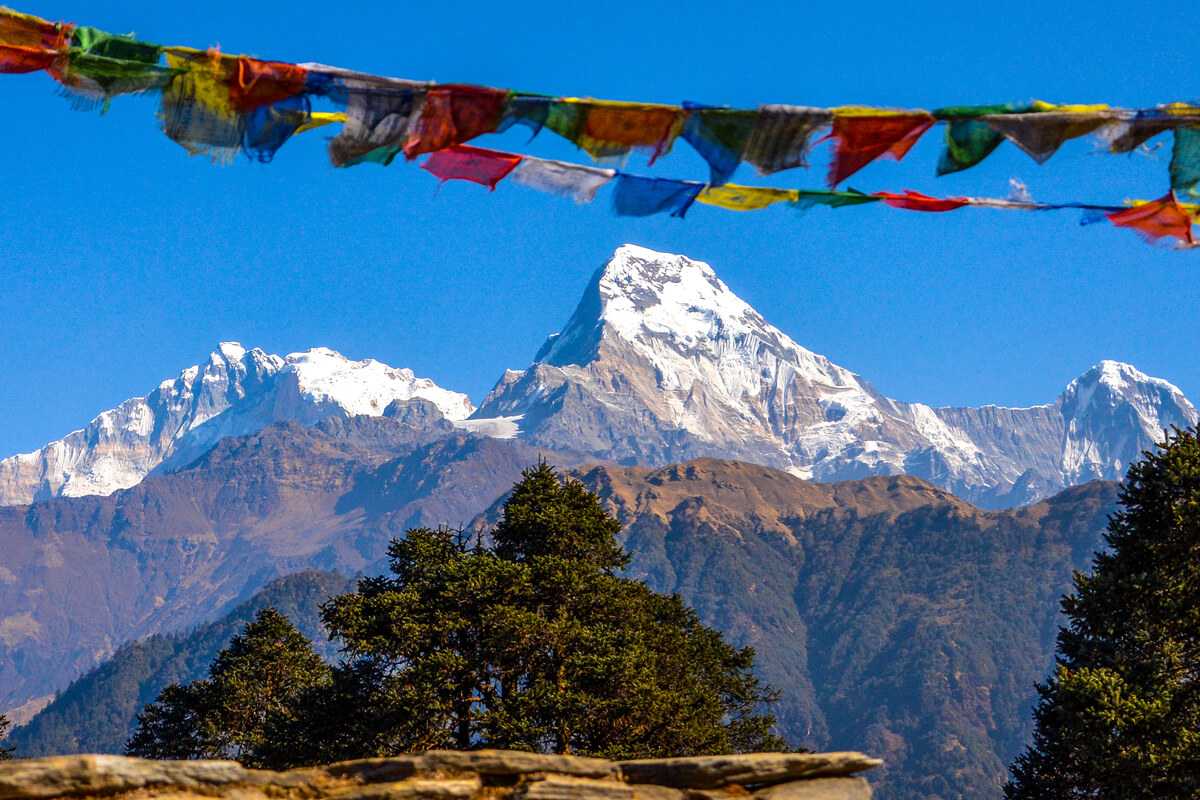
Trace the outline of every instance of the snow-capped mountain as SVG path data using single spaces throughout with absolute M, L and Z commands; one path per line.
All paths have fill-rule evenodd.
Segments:
M 204 365 L 190 367 L 146 396 L 129 400 L 95 418 L 89 425 L 35 452 L 0 460 L 0 505 L 13 505 L 56 496 L 106 495 L 135 485 L 153 471 L 187 464 L 210 449 L 222 438 L 251 433 L 286 418 L 310 425 L 330 416 L 381 415 L 392 402 L 419 398 L 431 402 L 448 421 L 464 420 L 474 410 L 466 395 L 439 388 L 430 379 L 416 378 L 411 370 L 393 368 L 374 360 L 352 361 L 330 349 L 320 348 L 281 357 L 223 342 Z
M 987 508 L 1022 505 L 1070 485 L 1096 478 L 1120 479 L 1131 461 L 1158 438 L 1166 425 L 1195 425 L 1198 412 L 1176 387 L 1123 364 L 1106 360 L 1080 377 L 1052 404 L 1030 408 L 938 408 L 889 400 L 859 376 L 798 345 L 731 292 L 707 264 L 626 244 L 596 274 L 562 333 L 550 337 L 527 370 L 507 372 L 471 419 L 475 426 L 488 419 L 518 427 L 520 437 L 536 445 L 580 450 L 623 463 L 664 464 L 706 455 L 744 460 L 784 468 L 800 476 L 825 481 L 903 472 L 923 477 Z

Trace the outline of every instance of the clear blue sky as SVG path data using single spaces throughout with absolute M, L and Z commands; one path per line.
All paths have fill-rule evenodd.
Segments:
M 1144 246 L 1132 233 L 1103 225 L 1080 227 L 1074 214 L 971 210 L 933 216 L 873 206 L 797 214 L 782 207 L 743 214 L 696 206 L 685 220 L 616 218 L 605 194 L 588 207 L 514 186 L 446 185 L 435 198 L 436 180 L 412 164 L 333 170 L 326 161 L 322 132 L 289 142 L 273 164 L 215 167 L 159 134 L 152 99 L 117 99 L 108 115 L 73 112 L 47 75 L 0 76 L 0 344 L 0 455 L 33 449 L 203 359 L 223 339 L 282 354 L 319 345 L 405 367 L 480 400 L 506 367 L 526 367 L 539 344 L 568 318 L 592 271 L 622 242 L 706 259 L 735 291 L 798 342 L 863 375 L 891 397 L 935 404 L 1024 405 L 1051 401 L 1070 380 L 1104 357 L 1128 361 L 1200 398 L 1200 255 Z M 1142 106 L 1196 98 L 1194 40 L 1178 14 L 1134 13 L 1137 4 L 1107 2 L 889 3 L 683 2 L 376 4 L 303 0 L 177 4 L 146 0 L 13 0 L 16 9 L 163 42 L 292 61 L 316 61 L 400 77 L 477 83 L 554 94 L 665 102 L 689 100 L 749 107 L 765 101 L 827 106 L 856 103 L 916 107 L 1038 100 Z M 1025 180 L 1036 199 L 1112 202 L 1166 191 L 1166 159 L 1091 155 L 1091 143 L 1075 142 L 1042 167 L 1007 143 L 979 168 L 934 179 L 941 130 L 936 127 L 901 164 L 882 161 L 850 180 L 858 188 L 1004 196 L 1010 176 Z M 652 174 L 703 179 L 705 166 L 682 141 Z M 547 132 L 526 148 L 534 156 L 585 158 Z M 824 170 L 782 172 L 765 184 L 819 189 Z M 517 134 L 479 141 L 505 150 L 524 147 Z M 734 180 L 756 181 L 747 167 Z

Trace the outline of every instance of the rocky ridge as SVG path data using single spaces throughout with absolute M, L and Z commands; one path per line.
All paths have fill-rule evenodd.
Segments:
M 758 800 L 867 800 L 872 793 L 866 780 L 855 775 L 882 763 L 860 753 L 751 754 L 614 762 L 603 759 L 513 751 L 481 750 L 477 751 L 430 751 L 416 755 L 355 761 L 280 772 L 247 769 L 232 761 L 152 761 L 116 756 L 92 755 L 56 757 L 0 763 L 0 800 L 48 800 L 52 798 L 229 798 L 233 800 L 650 800 L 720 800 L 742 796 Z
M 1092 479 L 1118 480 L 1141 451 L 1152 447 L 1166 427 L 1195 425 L 1200 415 L 1177 387 L 1117 362 L 1104 360 L 1074 381 L 1054 403 L 1028 408 L 938 408 L 888 399 L 863 378 L 800 346 L 728 289 L 707 264 L 626 244 L 595 274 L 578 307 L 561 332 L 548 338 L 527 370 L 506 372 L 471 420 L 499 419 L 519 427 L 519 437 L 538 446 L 574 448 L 625 464 L 656 466 L 706 456 L 735 459 L 781 468 L 805 478 L 830 481 L 903 473 L 922 477 L 984 508 L 1015 508 Z
M 187 464 L 210 450 L 220 439 L 251 433 L 273 423 L 290 419 L 309 426 L 328 417 L 381 416 L 392 402 L 420 399 L 430 401 L 447 420 L 463 420 L 474 410 L 466 395 L 445 390 L 407 369 L 395 369 L 372 359 L 355 362 L 325 347 L 281 357 L 227 342 L 221 344 L 204 364 L 190 367 L 146 396 L 129 400 L 97 417 L 85 427 L 32 453 L 16 455 L 0 461 L 0 506 L 22 504 L 57 496 L 108 495 L 141 482 L 147 475 Z

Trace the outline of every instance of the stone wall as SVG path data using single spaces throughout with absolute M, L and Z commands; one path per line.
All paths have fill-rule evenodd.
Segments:
M 728 755 L 615 762 L 599 759 L 483 749 L 479 751 L 431 751 L 417 755 L 355 761 L 282 772 L 247 769 L 232 761 L 154 761 L 107 755 L 68 756 L 0 762 L 0 800 L 45 800 L 49 798 L 109 798 L 113 800 L 388 800 L 739 800 L 865 800 L 872 794 L 866 780 L 855 775 L 882 762 L 858 753 Z

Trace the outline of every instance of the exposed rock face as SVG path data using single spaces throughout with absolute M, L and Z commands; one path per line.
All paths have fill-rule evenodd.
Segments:
M 0 511 L 0 711 L 57 691 L 125 642 L 159 632 L 186 629 L 216 617 L 279 576 L 307 568 L 382 572 L 388 542 L 414 525 L 465 525 L 519 479 L 521 472 L 543 454 L 564 466 L 579 464 L 579 457 L 496 440 L 448 434 L 439 415 L 434 419 L 428 406 L 412 402 L 391 407 L 390 417 L 329 418 L 310 428 L 293 421 L 279 423 L 245 437 L 227 438 L 185 470 L 149 477 L 134 487 L 105 497 L 58 498 Z
M 246 350 L 236 343 L 222 343 L 205 364 L 188 368 L 144 397 L 132 399 L 100 415 L 87 426 L 35 452 L 0 460 L 0 505 L 15 505 L 58 496 L 107 495 L 140 482 L 148 474 L 187 464 L 211 449 L 222 438 L 247 434 L 284 419 L 311 425 L 327 417 L 380 416 L 393 401 L 427 400 L 448 420 L 462 420 L 474 410 L 465 395 L 441 389 L 428 379 L 416 378 L 410 369 L 394 369 L 374 360 L 354 362 L 331 350 L 320 348 L 282 358 L 256 349 Z
M 84 755 L 0 763 L 0 800 L 48 800 L 52 798 L 134 797 L 225 798 L 232 800 L 455 800 L 514 800 L 659 800 L 655 789 L 693 785 L 699 775 L 723 797 L 748 796 L 770 800 L 864 800 L 871 795 L 865 780 L 851 776 L 882 763 L 859 753 L 762 755 L 686 758 L 631 763 L 638 781 L 623 773 L 625 764 L 598 759 L 482 749 L 470 752 L 432 751 L 418 755 L 350 762 L 281 772 L 247 769 L 232 761 L 150 761 L 116 756 Z
M 1092 478 L 1118 480 L 1137 455 L 1160 438 L 1163 427 L 1195 425 L 1198 412 L 1176 387 L 1120 363 L 1104 361 L 1072 383 L 1055 403 L 1031 408 L 936 408 L 890 400 L 857 375 L 798 345 L 731 292 L 705 263 L 625 245 L 595 275 L 567 326 L 543 345 L 529 370 L 507 372 L 471 419 L 476 425 L 488 418 L 518 423 L 522 439 L 541 446 L 578 449 L 625 464 L 661 465 L 703 456 L 730 458 L 786 469 L 800 476 L 825 481 L 904 473 L 925 478 L 985 508 L 1017 507 Z

